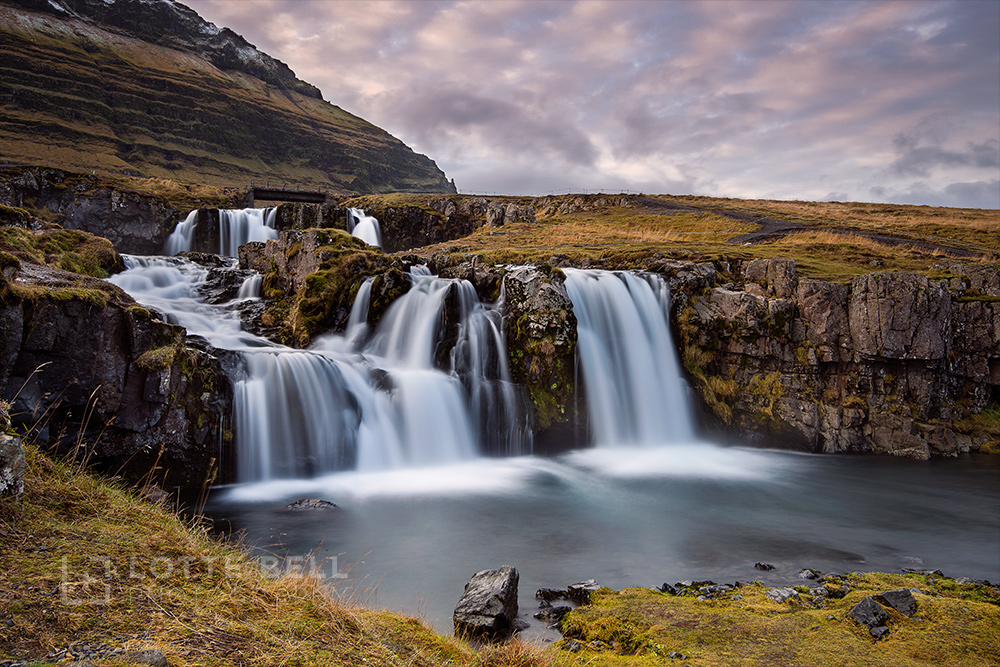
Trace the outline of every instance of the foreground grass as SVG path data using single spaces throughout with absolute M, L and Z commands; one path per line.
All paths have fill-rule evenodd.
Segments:
M 66 647 L 81 646 L 161 650 L 173 665 L 471 665 L 548 665 L 534 649 L 515 643 L 477 653 L 461 641 L 437 636 L 416 619 L 390 613 L 366 610 L 334 600 L 316 577 L 292 576 L 271 577 L 240 549 L 221 544 L 200 527 L 186 524 L 174 514 L 139 498 L 134 492 L 53 460 L 29 446 L 27 456 L 25 491 L 22 501 L 0 500 L 0 657 L 29 661 L 64 655 Z M 97 658 L 96 665 L 115 664 L 114 660 Z
M 0 499 L 0 660 L 59 662 L 71 647 L 161 650 L 172 665 L 320 665 L 526 667 L 565 665 L 640 666 L 670 664 L 682 653 L 687 665 L 772 665 L 829 666 L 867 664 L 908 666 L 951 665 L 969 667 L 996 665 L 1000 649 L 1000 596 L 995 588 L 938 577 L 868 573 L 844 575 L 833 587 L 851 589 L 843 599 L 812 602 L 802 587 L 800 602 L 778 604 L 765 598 L 766 588 L 754 583 L 706 601 L 663 594 L 647 589 L 596 592 L 590 606 L 577 609 L 563 620 L 563 631 L 580 644 L 576 652 L 564 650 L 570 639 L 545 650 L 516 641 L 477 650 L 456 639 L 437 636 L 414 618 L 366 609 L 334 599 L 318 578 L 288 575 L 271 577 L 242 550 L 213 540 L 203 526 L 186 522 L 128 489 L 52 459 L 29 446 L 23 500 Z M 891 612 L 889 636 L 877 642 L 845 614 L 864 596 L 902 587 L 919 589 L 917 614 L 910 619 Z M 122 664 L 113 657 L 92 658 L 97 666 Z
M 846 575 L 841 579 L 851 590 L 843 599 L 811 603 L 803 587 L 800 601 L 780 603 L 764 598 L 767 588 L 758 584 L 742 587 L 716 599 L 700 601 L 690 596 L 675 597 L 647 589 L 601 590 L 594 597 L 591 606 L 574 611 L 564 621 L 564 632 L 577 637 L 581 648 L 570 657 L 560 656 L 561 665 L 596 664 L 610 666 L 640 666 L 672 663 L 670 655 L 683 654 L 685 665 L 723 666 L 738 665 L 786 665 L 828 667 L 863 665 L 984 667 L 997 664 L 1000 653 L 1000 609 L 996 589 L 974 584 L 961 585 L 946 577 L 929 580 L 925 576 L 869 573 Z M 891 610 L 888 636 L 874 642 L 867 629 L 845 616 L 863 597 L 899 588 L 917 588 L 917 612 L 909 619 Z

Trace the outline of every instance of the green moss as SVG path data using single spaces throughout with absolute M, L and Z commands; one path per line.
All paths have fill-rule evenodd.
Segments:
M 166 345 L 146 351 L 136 359 L 134 363 L 140 368 L 148 372 L 166 369 L 172 365 L 178 352 L 178 347 L 175 345 Z
M 691 664 L 718 667 L 734 665 L 799 665 L 803 667 L 845 667 L 860 664 L 897 665 L 901 667 L 922 667 L 929 665 L 992 666 L 1000 647 L 1000 611 L 996 591 L 985 585 L 961 584 L 951 579 L 877 573 L 847 574 L 827 588 L 851 589 L 843 598 L 824 600 L 802 593 L 800 602 L 775 603 L 764 596 L 768 588 L 756 583 L 702 602 L 690 596 L 673 596 L 646 589 L 629 589 L 619 592 L 603 589 L 593 594 L 590 605 L 571 611 L 562 621 L 561 630 L 581 643 L 580 651 L 560 663 L 640 667 L 662 665 L 671 651 L 685 655 Z M 917 614 L 910 619 L 889 611 L 889 636 L 875 643 L 866 629 L 846 615 L 864 597 L 900 588 L 917 588 Z
M 0 228 L 0 249 L 24 261 L 45 265 L 102 279 L 113 273 L 124 269 L 124 263 L 108 240 L 82 231 L 57 229 L 38 232 L 12 227 Z

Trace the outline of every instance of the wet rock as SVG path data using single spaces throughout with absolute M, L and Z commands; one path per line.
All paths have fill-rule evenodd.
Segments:
M 476 573 L 465 586 L 465 590 L 457 605 L 453 615 L 455 634 L 459 636 L 492 640 L 505 638 L 511 634 L 514 629 L 513 623 L 518 614 L 517 591 L 519 576 L 517 570 L 509 565 L 493 570 L 483 570 Z
M 541 588 L 537 590 L 535 595 L 536 599 L 546 602 L 551 602 L 557 599 L 568 599 L 568 595 L 566 589 Z
M 548 623 L 557 623 L 568 613 L 573 609 L 571 607 L 564 605 L 557 606 L 547 606 L 541 609 L 533 615 L 534 618 L 545 621 Z
M 889 616 L 883 607 L 870 596 L 866 596 L 851 609 L 848 613 L 848 617 L 871 630 L 884 625 Z
M 513 381 L 526 386 L 533 407 L 535 431 L 535 452 L 565 449 L 580 441 L 576 430 L 585 421 L 575 413 L 576 345 L 577 341 L 576 318 L 564 282 L 564 273 L 550 267 L 517 267 L 508 271 L 502 280 L 505 297 L 503 308 L 504 331 L 508 348 L 510 373 Z
M 110 283 L 47 267 L 25 264 L 17 277 L 20 284 L 44 288 L 39 295 L 15 304 L 20 314 L 20 326 L 0 330 L 3 335 L 13 337 L 18 352 L 0 380 L 0 393 L 24 425 L 32 425 L 46 414 L 45 424 L 59 425 L 59 429 L 43 426 L 36 431 L 38 441 L 63 453 L 87 455 L 94 464 L 133 479 L 143 479 L 155 464 L 168 471 L 164 485 L 200 488 L 220 459 L 220 445 L 224 450 L 230 443 L 223 425 L 231 404 L 231 385 L 222 370 L 220 359 L 209 346 L 200 347 L 185 339 L 182 328 L 167 324 Z M 87 445 L 78 452 L 79 441 Z
M 821 574 L 819 571 L 811 569 L 803 569 L 798 572 L 797 576 L 800 578 L 810 580 L 815 580 L 819 578 Z
M 336 509 L 337 505 L 329 501 L 318 499 L 301 499 L 287 505 L 285 509 L 297 511 L 306 511 L 325 510 Z
M 776 568 L 772 565 L 767 563 L 760 562 L 756 562 L 754 566 L 756 570 L 765 571 L 772 571 Z
M 590 603 L 591 593 L 599 589 L 600 585 L 596 583 L 594 579 L 590 579 L 585 581 L 573 584 L 567 587 L 567 595 L 570 600 L 575 603 L 582 606 Z
M 874 596 L 874 600 L 880 604 L 893 609 L 902 615 L 907 617 L 911 616 L 915 613 L 917 606 L 916 601 L 912 593 L 909 589 L 899 589 L 884 592 L 878 595 Z
M 765 593 L 765 597 L 776 602 L 783 603 L 790 600 L 795 601 L 799 600 L 798 593 L 792 588 L 784 587 L 782 588 L 771 588 Z

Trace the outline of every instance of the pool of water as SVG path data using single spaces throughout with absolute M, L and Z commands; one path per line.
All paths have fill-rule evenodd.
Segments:
M 312 563 L 322 569 L 334 594 L 419 617 L 442 634 L 452 632 L 451 615 L 467 581 L 478 570 L 512 564 L 520 572 L 520 616 L 532 625 L 528 636 L 545 636 L 543 623 L 530 617 L 538 607 L 533 594 L 538 587 L 560 587 L 589 578 L 611 588 L 651 587 L 686 579 L 709 579 L 719 582 L 756 579 L 769 583 L 800 583 L 795 574 L 804 567 L 833 573 L 864 570 L 897 571 L 904 567 L 941 569 L 948 575 L 1000 581 L 1000 457 L 981 456 L 928 462 L 872 457 L 811 455 L 695 444 L 643 449 L 604 448 L 578 451 L 556 458 L 481 459 L 460 464 L 377 473 L 340 473 L 309 480 L 276 481 L 221 488 L 214 493 L 206 510 L 221 532 L 241 533 L 265 562 L 287 570 L 294 563 Z M 285 505 L 300 498 L 317 498 L 337 503 L 334 510 L 290 511 Z M 770 573 L 753 569 L 759 560 L 776 566 Z

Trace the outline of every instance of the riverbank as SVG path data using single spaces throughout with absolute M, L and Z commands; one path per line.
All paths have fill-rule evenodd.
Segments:
M 710 595 L 674 595 L 648 589 L 596 592 L 591 604 L 565 616 L 563 630 L 570 638 L 544 649 L 514 643 L 477 651 L 461 641 L 436 635 L 418 619 L 358 607 L 359 600 L 336 600 L 327 596 L 321 579 L 265 571 L 238 546 L 225 545 L 210 537 L 206 525 L 185 520 L 132 489 L 54 459 L 28 446 L 23 498 L 0 500 L 0 539 L 3 561 L 0 584 L 0 664 L 65 663 L 71 656 L 89 657 L 96 666 L 123 664 L 125 652 L 160 650 L 171 665 L 527 665 L 653 665 L 685 658 L 688 665 L 843 664 L 990 665 L 1000 649 L 1000 613 L 996 588 L 935 575 L 853 574 L 825 582 L 832 593 L 823 600 L 805 591 L 825 584 L 805 581 L 796 601 L 777 602 L 767 598 L 770 588 L 756 583 Z M 887 636 L 876 642 L 867 629 L 846 616 L 863 597 L 898 588 L 916 589 L 917 612 L 908 618 L 889 612 Z

